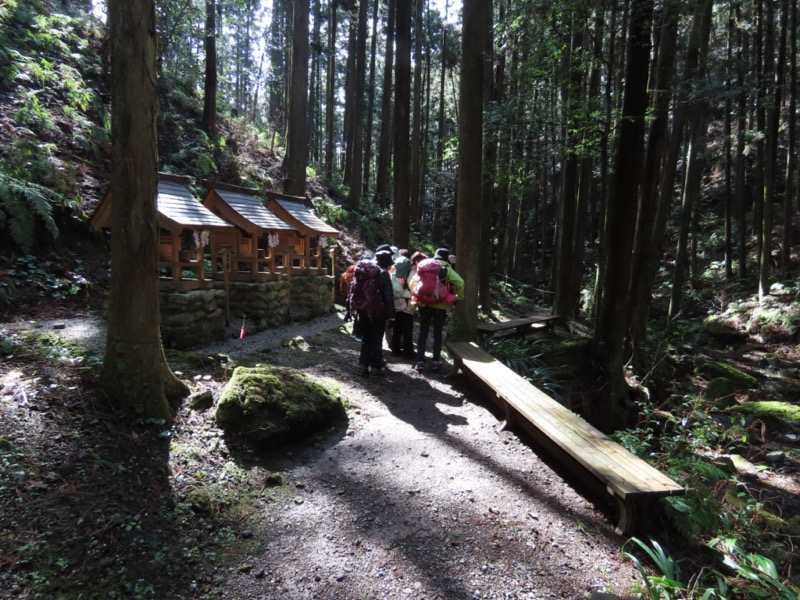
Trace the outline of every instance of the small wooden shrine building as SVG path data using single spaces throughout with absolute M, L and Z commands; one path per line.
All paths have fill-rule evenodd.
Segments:
M 290 273 L 300 273 L 310 275 L 325 275 L 326 271 L 323 259 L 323 252 L 328 245 L 327 238 L 338 239 L 340 232 L 317 217 L 310 203 L 303 197 L 291 196 L 270 191 L 265 192 L 267 208 L 295 229 L 294 238 L 281 239 L 281 245 L 286 255 Z M 332 265 L 336 259 L 332 254 Z
M 208 190 L 203 202 L 204 206 L 216 215 L 235 226 L 215 236 L 212 242 L 212 253 L 218 256 L 224 256 L 225 252 L 230 252 L 230 276 L 233 281 L 267 281 L 275 279 L 286 270 L 283 253 L 279 250 L 282 244 L 296 236 L 296 230 L 271 211 L 267 209 L 258 190 L 214 182 L 204 182 Z M 225 265 L 212 262 L 212 272 L 216 279 L 220 277 Z
M 210 262 L 212 266 L 217 262 L 213 241 L 213 237 L 235 228 L 226 222 L 210 211 L 186 188 L 190 181 L 188 177 L 164 174 L 159 174 L 157 201 L 159 232 L 159 281 L 161 290 L 185 291 L 195 289 L 213 288 L 213 279 L 206 277 L 205 258 L 205 248 L 208 244 L 211 249 Z M 111 217 L 112 193 L 110 187 L 90 219 L 90 225 L 95 229 L 111 228 Z

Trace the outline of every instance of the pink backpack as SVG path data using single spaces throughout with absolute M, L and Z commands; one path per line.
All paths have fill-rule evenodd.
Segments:
M 419 280 L 412 293 L 412 301 L 418 304 L 429 305 L 434 305 L 442 303 L 452 304 L 456 302 L 457 297 L 450 292 L 447 282 L 447 267 L 433 257 L 422 261 L 417 266 L 417 275 Z

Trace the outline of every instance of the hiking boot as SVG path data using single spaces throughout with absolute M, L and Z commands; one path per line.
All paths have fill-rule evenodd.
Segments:
M 442 362 L 438 360 L 432 362 L 432 370 L 435 371 L 440 371 L 442 367 Z
M 369 375 L 369 368 L 368 366 L 363 364 L 359 364 L 359 374 L 363 376 L 365 376 Z
M 386 369 L 383 367 L 370 367 L 369 372 L 370 376 L 384 376 L 386 373 Z
M 423 361 L 421 361 L 417 363 L 414 368 L 418 371 L 421 372 L 425 370 L 425 362 Z

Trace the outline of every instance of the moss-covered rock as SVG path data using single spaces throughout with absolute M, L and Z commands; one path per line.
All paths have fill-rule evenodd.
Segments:
M 756 401 L 744 403 L 735 407 L 734 411 L 751 413 L 755 419 L 759 419 L 771 425 L 783 428 L 800 428 L 800 406 L 786 402 L 774 401 Z
M 697 369 L 698 374 L 708 379 L 723 378 L 727 379 L 734 386 L 738 389 L 751 389 L 757 387 L 758 383 L 756 378 L 742 370 L 722 362 L 706 362 L 699 365 Z
M 707 333 L 719 342 L 730 346 L 739 345 L 745 342 L 748 337 L 746 332 L 740 330 L 734 321 L 715 315 L 706 318 L 703 325 Z
M 315 381 L 306 375 L 289 369 L 265 366 L 252 368 L 238 367 L 222 393 L 215 414 L 216 422 L 228 432 L 239 436 L 244 440 L 257 446 L 271 446 L 312 433 L 344 415 L 344 407 L 339 390 L 334 383 Z

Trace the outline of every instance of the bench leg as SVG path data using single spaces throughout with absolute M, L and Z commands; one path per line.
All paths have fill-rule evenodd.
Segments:
M 450 378 L 456 376 L 461 369 L 462 365 L 460 361 L 453 356 L 453 362 L 452 366 L 448 372 L 445 376 L 445 378 Z
M 619 535 L 630 536 L 636 528 L 637 507 L 633 499 L 623 499 L 615 495 L 614 498 L 616 499 L 620 513 L 618 522 L 615 531 Z
M 498 396 L 498 400 L 501 404 L 503 408 L 504 414 L 504 419 L 496 428 L 497 431 L 502 431 L 509 428 L 513 426 L 515 421 L 514 412 L 510 405 L 505 400 Z

